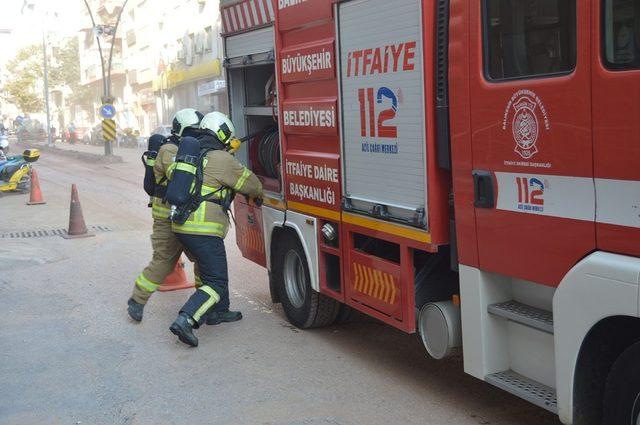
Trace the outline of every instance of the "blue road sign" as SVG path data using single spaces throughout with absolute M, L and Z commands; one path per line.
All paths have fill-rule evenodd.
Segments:
M 111 104 L 103 104 L 100 108 L 100 112 L 101 116 L 105 119 L 111 119 L 115 116 L 116 112 L 116 111 L 115 107 Z

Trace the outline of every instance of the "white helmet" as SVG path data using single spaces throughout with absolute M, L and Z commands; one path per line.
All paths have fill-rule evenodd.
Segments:
M 8 149 L 9 145 L 9 143 L 7 139 L 5 138 L 0 138 L 0 150 L 4 151 L 6 153 Z
M 200 123 L 200 129 L 208 133 L 217 137 L 223 144 L 227 145 L 233 137 L 235 132 L 235 128 L 232 122 L 225 114 L 218 112 L 211 112 L 204 116 L 204 117 Z
M 175 115 L 172 122 L 172 133 L 181 136 L 183 132 L 186 128 L 190 128 L 197 129 L 203 116 L 201 113 L 192 108 L 186 108 L 178 111 Z

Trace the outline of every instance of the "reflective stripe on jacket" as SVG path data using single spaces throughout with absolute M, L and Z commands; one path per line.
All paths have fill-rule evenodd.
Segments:
M 202 196 L 214 193 L 213 199 L 224 199 L 230 189 L 254 197 L 262 197 L 262 186 L 258 178 L 252 172 L 242 165 L 228 152 L 220 150 L 208 152 L 204 162 Z M 172 223 L 172 229 L 177 233 L 225 237 L 229 227 L 229 218 L 221 206 L 215 203 L 205 201 L 192 213 L 183 225 Z

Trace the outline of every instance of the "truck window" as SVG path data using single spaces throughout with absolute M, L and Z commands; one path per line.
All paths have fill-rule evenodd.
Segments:
M 603 49 L 604 63 L 609 69 L 616 70 L 621 70 L 640 69 L 640 0 L 604 0 L 603 5 L 603 29 L 604 27 Z
M 575 68 L 576 60 L 576 0 L 485 0 L 483 4 L 484 8 L 484 24 L 485 74 L 489 80 L 506 80 L 551 75 L 571 72 Z

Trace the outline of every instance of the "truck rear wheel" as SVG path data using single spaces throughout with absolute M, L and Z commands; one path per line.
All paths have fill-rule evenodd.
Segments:
M 340 303 L 313 290 L 311 286 L 311 282 L 307 259 L 303 249 L 297 238 L 292 236 L 284 239 L 278 248 L 275 260 L 277 267 L 277 290 L 285 313 L 289 321 L 295 326 L 301 329 L 322 327 L 332 324 L 338 315 Z
M 639 341 L 623 352 L 613 365 L 607 379 L 605 387 L 603 425 L 618 425 L 623 424 L 640 425 L 640 343 Z

